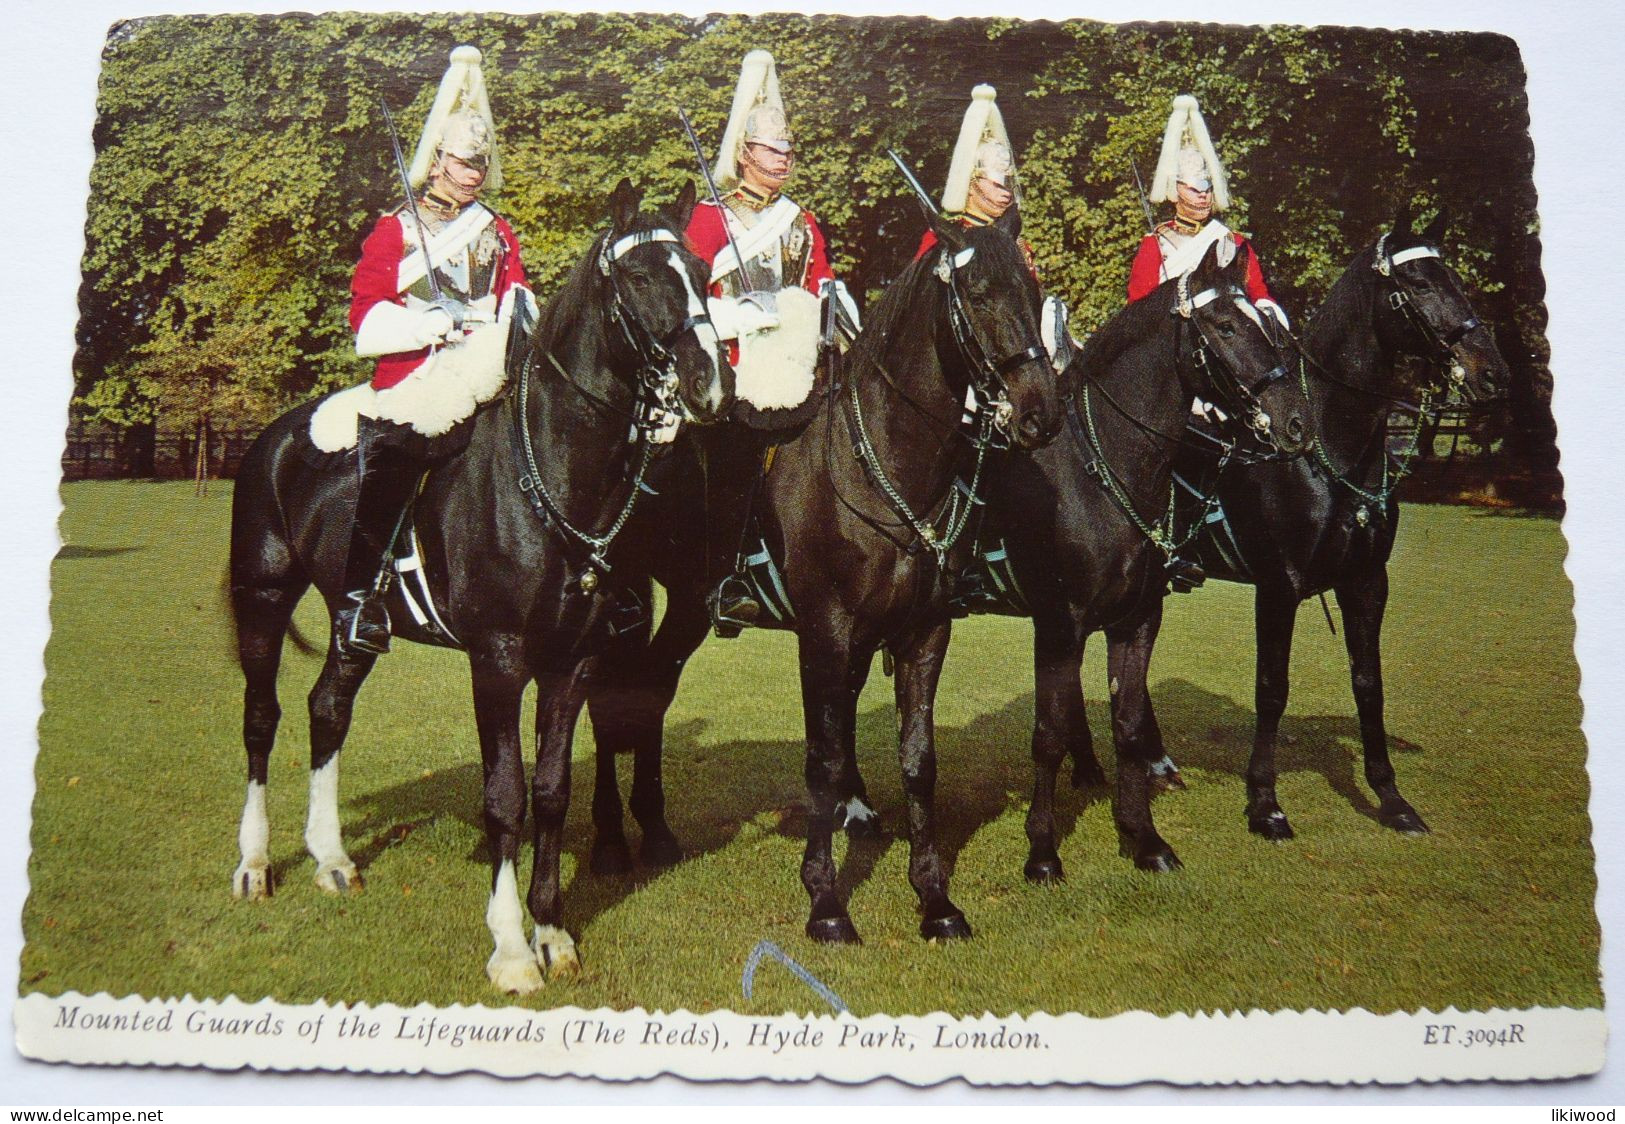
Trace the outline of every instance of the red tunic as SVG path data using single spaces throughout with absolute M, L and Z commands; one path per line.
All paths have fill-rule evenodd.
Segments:
M 685 236 L 691 250 L 699 256 L 708 267 L 713 265 L 716 257 L 728 244 L 728 238 L 722 215 L 716 205 L 708 201 L 703 201 L 693 210 Z M 828 262 L 826 241 L 813 214 L 803 208 L 801 213 L 808 225 L 810 246 L 801 286 L 816 295 L 822 281 L 835 279 Z M 713 283 L 710 290 L 713 296 L 721 294 L 720 285 Z
M 728 244 L 728 236 L 724 218 L 718 206 L 707 199 L 694 207 L 684 236 L 688 246 L 709 268 L 713 266 L 716 257 Z M 822 282 L 835 279 L 828 262 L 826 241 L 813 214 L 803 208 L 800 214 L 807 222 L 810 243 L 801 286 L 816 295 Z M 737 363 L 739 359 L 738 340 L 728 341 L 730 363 Z M 709 294 L 714 297 L 722 296 L 722 287 L 719 281 L 710 283 Z
M 1133 262 L 1128 282 L 1128 301 L 1137 301 L 1149 295 L 1162 283 L 1163 242 L 1154 232 L 1144 237 Z M 1266 285 L 1256 254 L 1247 240 L 1242 235 L 1231 232 L 1236 245 L 1246 250 L 1246 290 L 1248 298 L 1255 303 L 1261 300 L 1273 300 Z
M 362 245 L 361 256 L 352 279 L 349 318 L 352 331 L 358 331 L 368 312 L 378 303 L 388 301 L 405 306 L 404 294 L 397 289 L 398 270 L 406 248 L 401 220 L 393 213 L 381 217 Z M 494 274 L 492 290 L 502 300 L 513 285 L 528 287 L 520 255 L 519 242 L 510 225 L 500 216 L 494 216 L 494 224 L 503 248 L 502 258 Z M 372 384 L 376 390 L 386 389 L 399 383 L 428 357 L 431 349 L 426 348 L 378 356 Z

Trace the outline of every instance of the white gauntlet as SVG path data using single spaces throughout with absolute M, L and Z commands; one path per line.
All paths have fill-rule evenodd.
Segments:
M 751 300 L 722 297 L 712 297 L 707 300 L 708 313 L 719 339 L 737 339 L 744 335 L 759 333 L 779 326 L 779 318 Z
M 368 311 L 356 333 L 356 352 L 359 357 L 369 357 L 413 351 L 442 342 L 455 326 L 451 315 L 441 308 L 411 309 L 382 300 Z

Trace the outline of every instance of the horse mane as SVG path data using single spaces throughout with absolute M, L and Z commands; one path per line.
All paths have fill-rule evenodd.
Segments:
M 915 298 L 922 279 L 934 271 L 936 253 L 934 249 L 913 261 L 885 288 L 881 297 L 865 318 L 865 335 L 873 333 L 878 346 L 882 347 L 891 339 L 893 331 L 915 311 Z M 1027 268 L 1015 238 L 1002 228 L 991 226 L 971 229 L 965 232 L 968 243 L 979 254 L 991 258 L 994 271 L 1010 271 Z
M 1091 379 L 1102 377 L 1125 351 L 1148 336 L 1156 323 L 1169 314 L 1173 304 L 1174 282 L 1168 282 L 1161 286 L 1150 295 L 1138 301 L 1129 302 L 1084 341 L 1079 356 L 1085 377 Z
M 1375 242 L 1355 254 L 1314 312 L 1306 338 L 1307 342 L 1342 339 L 1364 320 L 1369 320 L 1363 296 L 1371 288 L 1372 266 L 1375 256 Z

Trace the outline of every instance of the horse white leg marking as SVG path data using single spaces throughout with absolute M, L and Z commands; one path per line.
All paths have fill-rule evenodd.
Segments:
M 572 938 L 564 928 L 538 925 L 532 941 L 533 960 L 545 970 L 551 980 L 575 974 L 580 968 L 579 956 Z
M 265 785 L 251 780 L 247 786 L 247 793 L 239 831 L 241 861 L 233 876 L 232 893 L 234 898 L 249 900 L 260 900 L 270 897 L 270 882 L 268 852 L 269 825 L 266 810 Z
M 719 410 L 723 398 L 720 353 L 720 340 L 713 325 L 708 322 L 696 325 L 694 330 L 696 338 L 710 360 L 713 374 L 707 396 L 707 404 L 712 411 Z M 687 311 L 690 316 L 704 316 L 707 312 L 706 305 L 694 288 L 688 274 L 676 252 L 672 250 L 668 255 L 668 263 L 678 275 L 684 287 L 687 299 Z
M 850 797 L 845 805 L 846 820 L 849 825 L 853 823 L 864 823 L 877 818 L 877 813 L 859 797 Z
M 306 846 L 317 864 L 315 880 L 319 888 L 330 893 L 341 894 L 361 889 L 361 882 L 353 863 L 343 848 L 338 813 L 338 755 L 334 754 L 325 765 L 311 773 L 307 823 L 305 831 Z
M 526 941 L 523 928 L 523 915 L 512 861 L 505 861 L 500 865 L 486 912 L 486 921 L 496 947 L 486 967 L 489 979 L 498 990 L 522 995 L 534 993 L 543 986 L 544 981 L 538 966 L 538 958 Z

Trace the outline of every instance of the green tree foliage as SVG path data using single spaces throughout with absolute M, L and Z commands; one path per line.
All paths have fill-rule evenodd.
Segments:
M 791 192 L 821 219 L 837 271 L 871 299 L 913 255 L 924 221 L 885 150 L 894 147 L 938 190 L 972 85 L 993 82 L 1018 153 L 1025 234 L 1034 245 L 1046 285 L 1070 301 L 1078 329 L 1093 329 L 1121 305 L 1128 262 L 1146 225 L 1130 165 L 1149 180 L 1173 94 L 1196 94 L 1229 170 L 1235 206 L 1226 221 L 1253 236 L 1275 294 L 1300 318 L 1314 307 L 1350 257 L 1407 205 L 1452 213 L 1452 257 L 1474 285 L 1519 378 L 1511 438 L 1533 455 L 1550 447 L 1549 387 L 1523 72 L 1514 43 L 1501 37 L 1304 28 L 771 16 L 399 16 L 339 13 L 314 16 L 153 18 L 115 26 L 105 49 L 87 236 L 77 370 L 80 414 L 113 424 L 252 425 L 313 394 L 365 378 L 345 320 L 349 274 L 370 223 L 400 197 L 378 101 L 387 99 L 411 149 L 452 45 L 479 45 L 503 148 L 504 188 L 487 199 L 516 225 L 534 285 L 544 297 L 601 228 L 607 191 L 625 174 L 663 201 L 698 174 L 675 112 L 685 107 L 710 150 L 720 138 L 741 56 L 756 46 L 774 51 L 799 148 Z

